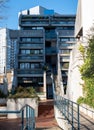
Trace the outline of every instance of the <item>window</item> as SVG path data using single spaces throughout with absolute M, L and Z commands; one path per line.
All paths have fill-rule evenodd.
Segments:
M 24 68 L 29 69 L 30 67 L 30 63 L 24 63 Z
M 25 50 L 21 50 L 21 54 L 25 54 Z
M 31 69 L 34 69 L 34 64 L 31 64 Z
M 20 69 L 24 69 L 24 63 L 20 63 Z
M 26 50 L 26 54 L 30 54 L 30 50 Z

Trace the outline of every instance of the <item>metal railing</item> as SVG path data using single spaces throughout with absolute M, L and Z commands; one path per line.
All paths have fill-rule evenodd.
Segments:
M 54 96 L 55 100 L 55 104 L 58 109 L 62 115 L 63 117 L 64 115 L 64 119 L 69 121 L 68 122 L 70 125 L 71 123 L 72 129 L 72 130 L 76 130 L 74 129 L 79 130 L 80 130 L 80 118 L 79 114 L 80 116 L 79 109 L 79 105 L 76 103 L 67 99 L 66 99 L 63 97 L 55 94 Z
M 25 105 L 25 106 L 20 109 L 22 110 L 12 111 L 5 111 L 7 110 L 2 111 L 4 110 L 0 111 L 0 114 L 19 114 L 19 116 L 21 119 L 21 130 L 35 130 L 35 113 L 34 109 L 30 106 L 29 105 Z

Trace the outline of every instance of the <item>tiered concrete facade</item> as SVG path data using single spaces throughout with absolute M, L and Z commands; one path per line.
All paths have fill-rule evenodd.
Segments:
M 75 15 L 61 15 L 56 13 L 55 14 L 53 10 L 48 10 L 42 7 L 39 6 L 32 9 L 27 10 L 23 11 L 19 14 L 19 26 L 20 30 L 19 39 L 19 44 L 18 63 L 18 72 L 17 70 L 18 85 L 25 86 L 35 86 L 35 87 L 38 92 L 43 92 L 43 94 L 46 90 L 47 98 L 52 98 L 53 94 L 52 85 L 51 72 L 53 72 L 56 76 L 58 73 L 58 62 L 60 62 L 60 66 L 63 82 L 63 84 L 66 88 L 67 82 L 67 75 L 69 62 L 70 54 L 71 49 L 72 51 L 73 46 L 75 43 L 74 33 Z M 43 68 L 44 68 L 47 67 L 46 75 L 46 79 L 45 77 L 45 73 Z

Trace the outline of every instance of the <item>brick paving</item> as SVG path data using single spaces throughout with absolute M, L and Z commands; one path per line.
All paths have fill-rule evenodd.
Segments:
M 19 119 L 0 119 L 0 130 L 21 130 L 21 120 Z

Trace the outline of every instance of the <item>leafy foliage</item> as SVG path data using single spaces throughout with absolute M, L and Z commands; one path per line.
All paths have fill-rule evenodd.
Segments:
M 83 60 L 85 60 L 85 47 L 81 44 L 80 43 L 79 50 L 80 52 Z
M 27 98 L 38 97 L 34 88 L 32 87 L 24 87 L 26 88 L 22 87 L 17 87 L 14 92 L 15 93 L 10 93 L 9 98 Z
M 83 87 L 84 85 L 83 89 L 84 93 L 84 97 L 85 98 L 81 97 L 78 99 L 78 103 L 82 103 L 82 102 L 89 105 L 89 106 L 94 107 L 94 36 L 91 36 L 88 40 L 88 47 L 85 53 L 85 50 L 84 53 L 80 52 L 85 56 L 84 58 L 84 62 L 82 66 L 80 67 L 80 71 L 83 81 L 84 79 L 84 83 Z

